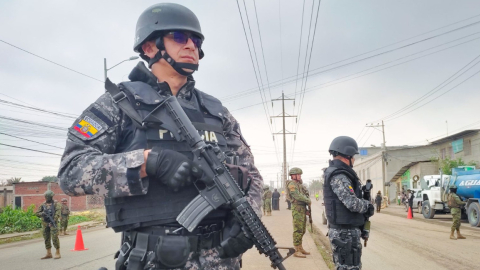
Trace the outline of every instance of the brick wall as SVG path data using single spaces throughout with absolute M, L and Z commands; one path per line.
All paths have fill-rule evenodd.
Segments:
M 57 183 L 39 182 L 23 182 L 14 184 L 14 191 L 13 197 L 21 197 L 21 208 L 26 209 L 32 204 L 34 204 L 36 210 L 45 200 L 44 194 L 47 190 L 51 190 L 55 193 L 54 200 L 60 202 L 63 198 L 67 198 L 68 202 L 67 204 L 71 211 L 83 211 L 88 209 L 95 208 L 103 207 L 103 200 L 93 200 L 97 203 L 87 205 L 87 201 L 92 201 L 92 198 L 96 198 L 97 196 L 90 195 L 86 196 L 71 197 L 63 193 L 63 192 Z

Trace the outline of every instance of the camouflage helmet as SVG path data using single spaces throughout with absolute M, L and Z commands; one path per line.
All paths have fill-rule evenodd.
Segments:
M 450 184 L 449 189 L 457 189 L 457 186 L 455 185 L 451 185 Z
M 300 168 L 296 167 L 292 168 L 291 168 L 289 172 L 289 175 L 303 174 L 303 172 Z
M 53 191 L 49 190 L 47 190 L 44 194 L 45 198 L 48 200 L 52 199 L 54 195 L 55 195 Z
M 66 198 L 62 198 L 61 202 L 62 201 L 63 202 L 67 202 L 68 200 Z
M 268 185 L 265 185 L 263 188 L 263 190 L 269 190 L 270 189 Z

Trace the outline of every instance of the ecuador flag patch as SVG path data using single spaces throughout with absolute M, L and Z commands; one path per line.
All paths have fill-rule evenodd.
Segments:
M 103 127 L 90 117 L 86 116 L 75 125 L 74 129 L 78 131 L 79 133 L 88 138 L 92 137 L 94 135 L 100 130 L 103 129 L 101 128 Z

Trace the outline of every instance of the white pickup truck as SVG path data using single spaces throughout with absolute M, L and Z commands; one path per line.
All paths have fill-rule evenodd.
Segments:
M 447 188 L 448 184 L 451 178 L 451 175 L 425 175 L 421 181 L 422 191 L 422 213 L 425 219 L 432 219 L 436 213 L 449 213 L 450 211 L 447 205 L 446 200 L 447 202 L 445 190 L 449 190 Z

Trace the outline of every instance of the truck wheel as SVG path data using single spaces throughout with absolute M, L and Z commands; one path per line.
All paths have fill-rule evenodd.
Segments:
M 327 224 L 327 220 L 325 216 L 325 214 L 323 211 L 322 216 L 322 224 L 325 225 Z
M 473 226 L 479 227 L 480 225 L 480 204 L 477 202 L 473 202 L 468 208 L 468 212 L 467 212 L 469 223 Z
M 425 219 L 431 219 L 433 218 L 435 214 L 435 210 L 431 208 L 430 204 L 428 200 L 427 200 L 422 203 L 422 213 Z

